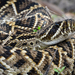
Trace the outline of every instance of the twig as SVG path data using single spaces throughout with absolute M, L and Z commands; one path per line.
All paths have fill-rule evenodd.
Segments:
M 52 63 L 56 53 L 58 49 L 59 48 L 57 48 L 51 61 L 46 71 L 43 75 L 48 75 L 48 73 Z
M 13 33 L 12 31 L 11 33 L 9 33 L 8 37 L 3 41 L 2 45 L 3 47 L 10 38 Z

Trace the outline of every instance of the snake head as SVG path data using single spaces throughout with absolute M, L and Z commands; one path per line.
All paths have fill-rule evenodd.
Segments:
M 75 34 L 75 20 L 71 19 L 67 19 L 67 20 L 56 22 L 44 27 L 45 28 L 40 29 L 36 34 L 36 39 L 37 39 L 41 42 L 46 45 L 51 45 L 56 44 L 69 38 L 73 35 Z

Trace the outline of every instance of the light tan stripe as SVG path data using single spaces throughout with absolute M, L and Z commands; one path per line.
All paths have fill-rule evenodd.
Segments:
M 61 24 L 61 25 L 57 31 L 51 38 L 51 40 L 55 38 L 60 32 L 65 21 L 64 20 Z
M 42 39 L 47 36 L 48 32 L 49 33 L 53 26 L 52 25 L 50 29 L 49 27 L 49 30 L 46 32 L 47 33 L 39 38 Z
M 71 34 L 70 22 L 68 20 L 68 27 Z

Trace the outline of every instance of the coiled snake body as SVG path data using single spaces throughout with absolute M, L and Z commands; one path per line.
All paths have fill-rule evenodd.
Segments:
M 66 20 L 53 23 L 53 22 L 51 19 L 48 9 L 39 4 L 30 0 L 0 0 L 0 49 L 0 75 L 38 75 L 42 74 L 43 75 L 47 69 L 54 55 L 54 53 L 56 50 L 57 48 L 57 51 L 53 60 L 50 68 L 49 75 L 58 75 L 56 74 L 58 73 L 54 72 L 54 68 L 61 68 L 64 66 L 66 66 L 65 71 L 64 69 L 62 73 L 61 71 L 61 75 L 74 75 L 75 73 L 75 39 L 73 38 L 69 39 L 73 34 L 74 36 L 75 30 L 75 21 L 72 19 L 68 19 Z M 37 27 L 41 27 L 41 29 L 39 31 L 35 32 L 33 32 L 33 30 L 39 28 Z

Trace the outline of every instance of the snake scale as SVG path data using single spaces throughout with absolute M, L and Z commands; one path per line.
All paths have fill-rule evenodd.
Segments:
M 53 59 L 48 75 L 57 75 L 57 74 L 54 70 L 54 68 L 58 69 L 59 68 L 63 68 L 61 67 L 66 66 L 66 68 L 59 74 L 62 75 L 75 75 L 75 39 L 70 37 L 75 34 L 75 21 L 72 19 L 68 19 L 63 21 L 53 22 L 51 18 L 51 16 L 47 8 L 42 6 L 42 5 L 36 2 L 34 2 L 30 0 L 0 0 L 0 75 L 43 75 L 47 69 L 52 59 Z M 36 32 L 33 32 L 34 29 L 38 29 L 38 26 L 42 28 Z M 57 51 L 55 55 L 54 60 L 53 58 L 54 54 L 57 49 Z

